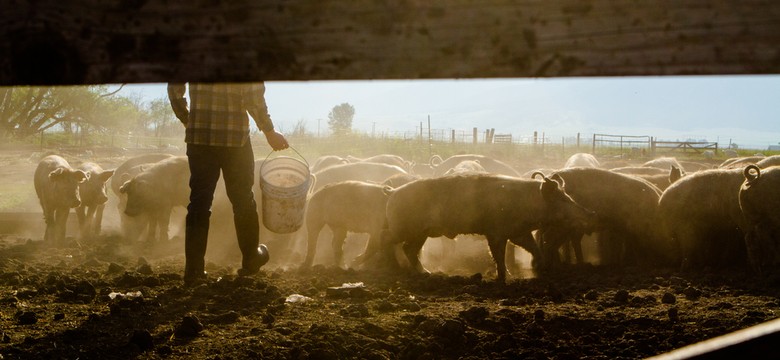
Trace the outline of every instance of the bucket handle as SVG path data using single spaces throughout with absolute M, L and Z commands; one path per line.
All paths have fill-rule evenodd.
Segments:
M 290 146 L 288 146 L 288 148 L 293 150 L 306 163 L 308 169 L 310 166 L 308 162 L 305 157 L 302 156 L 294 147 Z M 272 149 L 268 154 L 264 160 L 259 170 L 259 171 L 262 175 L 262 169 L 265 165 L 270 156 L 275 150 Z

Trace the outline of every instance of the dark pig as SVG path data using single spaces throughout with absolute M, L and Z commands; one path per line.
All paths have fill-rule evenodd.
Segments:
M 46 226 L 44 241 L 51 245 L 62 245 L 65 239 L 67 219 L 71 208 L 75 208 L 81 205 L 81 200 L 79 192 L 79 185 L 89 177 L 84 171 L 73 169 L 65 159 L 56 155 L 45 156 L 39 163 L 34 174 L 34 187 L 43 211 Z
M 769 266 L 776 265 L 780 251 L 780 212 L 777 211 L 780 204 L 780 167 L 773 166 L 763 169 L 756 165 L 749 165 L 742 171 L 745 179 L 739 191 L 739 204 L 745 219 L 745 241 L 748 258 L 752 267 L 760 275 Z
M 403 249 L 411 268 L 419 272 L 426 272 L 419 259 L 420 250 L 428 237 L 446 236 L 452 238 L 459 234 L 480 234 L 485 236 L 497 270 L 497 281 L 504 282 L 506 278 L 505 253 L 507 239 L 531 253 L 536 261 L 540 261 L 540 252 L 531 234 L 533 230 L 546 226 L 565 223 L 586 227 L 592 214 L 572 200 L 555 181 L 545 178 L 541 181 L 523 179 L 499 175 L 469 174 L 414 181 L 392 191 L 388 199 L 387 208 L 388 231 L 384 235 L 383 248 L 387 249 L 394 244 L 403 243 Z
M 79 220 L 80 230 L 80 236 L 83 238 L 100 235 L 104 208 L 108 198 L 106 191 L 106 184 L 116 170 L 104 170 L 100 165 L 90 162 L 84 162 L 77 168 L 87 174 L 87 180 L 79 184 L 79 189 L 81 200 L 81 205 L 75 210 Z
M 153 164 L 123 184 L 120 188 L 120 193 L 127 195 L 127 202 L 124 213 L 132 217 L 147 214 L 152 217 L 157 226 L 157 231 L 149 230 L 152 236 L 148 240 L 153 242 L 157 239 L 168 240 L 168 229 L 171 212 L 174 206 L 186 207 L 189 203 L 189 185 L 190 172 L 186 156 L 176 156 Z
M 603 264 L 620 264 L 626 257 L 635 258 L 640 254 L 648 257 L 659 253 L 654 221 L 660 194 L 660 190 L 648 182 L 639 178 L 602 169 L 580 167 L 560 170 L 550 175 L 551 180 L 562 179 L 566 193 L 579 204 L 595 212 L 595 225 L 591 230 L 599 232 L 599 256 Z M 586 232 L 580 229 L 569 226 L 560 226 L 552 229 L 543 228 L 541 232 L 543 254 L 549 257 L 547 264 L 553 265 L 559 247 L 567 243 L 572 243 L 578 262 L 582 262 L 582 251 L 579 243 Z M 658 261 L 654 258 L 642 260 Z

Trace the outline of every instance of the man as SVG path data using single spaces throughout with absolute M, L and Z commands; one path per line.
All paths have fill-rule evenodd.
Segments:
M 266 245 L 259 245 L 259 224 L 256 204 L 252 190 L 254 179 L 254 156 L 249 137 L 249 123 L 247 112 L 252 117 L 274 151 L 288 148 L 288 144 L 283 135 L 275 131 L 264 98 L 265 87 L 263 83 L 213 84 L 189 83 L 190 108 L 185 97 L 186 84 L 168 84 L 168 95 L 176 117 L 186 126 L 185 139 L 191 174 L 189 184 L 191 191 L 186 219 L 185 240 L 185 254 L 186 258 L 184 282 L 189 285 L 205 280 L 204 261 L 207 244 L 212 201 L 217 182 L 222 171 L 228 197 L 232 205 L 237 238 L 242 255 L 242 267 L 238 272 L 239 276 L 253 275 L 270 259 Z

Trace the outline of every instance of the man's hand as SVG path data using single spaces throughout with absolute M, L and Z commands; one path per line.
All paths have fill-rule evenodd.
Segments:
M 287 149 L 289 145 L 285 137 L 281 133 L 274 131 L 269 131 L 264 133 L 269 144 L 275 152 L 276 151 Z

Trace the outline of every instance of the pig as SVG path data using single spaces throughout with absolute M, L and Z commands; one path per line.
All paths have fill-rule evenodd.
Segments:
M 189 182 L 190 174 L 187 156 L 175 156 L 155 163 L 120 186 L 120 193 L 127 195 L 127 202 L 124 213 L 131 217 L 148 214 L 157 225 L 157 229 L 150 228 L 150 236 L 147 240 L 152 242 L 158 239 L 169 240 L 168 229 L 172 209 L 176 206 L 186 207 L 189 203 Z
M 379 163 L 397 166 L 407 171 L 409 171 L 412 165 L 411 162 L 407 161 L 402 157 L 397 155 L 391 154 L 381 154 L 373 156 L 366 158 L 359 158 L 352 156 L 347 156 L 347 160 L 352 163 L 362 162 Z
M 75 210 L 79 220 L 81 238 L 86 238 L 100 235 L 104 208 L 108 198 L 106 191 L 106 184 L 116 170 L 104 170 L 100 165 L 90 162 L 84 162 L 77 168 L 87 174 L 87 180 L 79 184 L 79 191 L 81 199 L 81 205 Z
M 754 271 L 759 275 L 763 275 L 765 269 L 769 266 L 776 265 L 778 260 L 780 240 L 780 213 L 778 213 L 778 202 L 780 202 L 780 167 L 775 166 L 762 169 L 756 165 L 749 165 L 742 171 L 745 179 L 740 188 L 738 196 L 740 208 L 745 219 L 745 243 L 749 262 Z
M 57 155 L 50 155 L 41 159 L 34 174 L 34 187 L 43 211 L 46 228 L 43 241 L 54 246 L 60 246 L 64 244 L 67 220 L 71 208 L 75 208 L 81 206 L 81 200 L 79 190 L 79 185 L 88 179 L 88 174 L 81 170 L 73 169 L 65 159 Z
M 382 184 L 394 188 L 401 186 L 413 181 L 421 179 L 421 177 L 416 175 L 410 174 L 396 174 L 386 179 Z
M 443 176 L 448 171 L 464 160 L 477 160 L 482 167 L 489 173 L 494 174 L 498 174 L 517 177 L 521 176 L 516 170 L 506 163 L 500 161 L 486 156 L 474 154 L 465 154 L 463 155 L 455 155 L 450 157 L 445 160 L 435 168 L 433 177 Z
M 479 160 L 463 160 L 450 169 L 446 171 L 443 175 L 445 176 L 461 174 L 476 173 L 488 173 L 485 169 L 479 162 Z
M 419 164 L 412 161 L 409 171 L 412 174 L 419 176 L 423 178 L 429 178 L 434 177 L 435 170 L 437 166 L 441 164 L 444 160 L 438 155 L 432 155 L 429 160 L 426 164 L 419 163 Z
M 118 197 L 117 207 L 120 217 L 120 225 L 123 235 L 127 241 L 137 241 L 144 231 L 149 229 L 147 238 L 151 238 L 155 232 L 156 224 L 149 224 L 153 219 L 147 214 L 143 214 L 133 217 L 129 217 L 125 212 L 128 197 L 120 192 L 120 188 L 124 183 L 156 162 L 174 157 L 173 155 L 165 153 L 152 153 L 135 156 L 130 158 L 115 169 L 114 174 L 111 178 L 111 190 Z
M 344 181 L 326 185 L 312 195 L 308 201 L 305 216 L 306 227 L 308 233 L 307 254 L 301 268 L 309 268 L 314 260 L 319 233 L 326 224 L 333 232 L 332 247 L 335 261 L 337 266 L 342 266 L 343 246 L 348 232 L 368 233 L 370 236 L 364 252 L 353 261 L 352 266 L 356 267 L 362 265 L 379 250 L 381 232 L 386 226 L 385 209 L 388 197 L 385 191 L 385 186 L 377 184 L 358 181 Z
M 661 169 L 665 170 L 669 170 L 672 166 L 676 167 L 685 173 L 685 169 L 676 158 L 672 157 L 660 157 L 646 162 L 641 166 L 646 167 L 652 167 Z
M 640 253 L 648 257 L 640 259 L 649 262 L 662 261 L 656 247 L 655 225 L 654 220 L 661 191 L 653 185 L 643 179 L 602 169 L 580 167 L 560 170 L 548 175 L 552 180 L 562 180 L 564 190 L 575 202 L 595 212 L 595 222 L 591 228 L 587 229 L 564 226 L 558 226 L 552 229 L 544 227 L 540 230 L 539 235 L 547 265 L 552 266 L 556 264 L 558 247 L 571 242 L 578 262 L 582 263 L 583 259 L 580 243 L 582 236 L 591 231 L 599 232 L 599 255 L 602 264 L 616 265 L 634 260 Z
M 419 272 L 427 272 L 420 262 L 419 253 L 428 237 L 446 236 L 452 238 L 459 234 L 480 234 L 485 236 L 497 270 L 497 282 L 502 283 L 506 281 L 505 250 L 508 239 L 533 255 L 536 262 L 540 262 L 540 252 L 531 235 L 532 231 L 541 227 L 565 223 L 577 227 L 586 227 L 591 215 L 589 211 L 573 201 L 558 183 L 547 178 L 540 180 L 528 180 L 503 175 L 483 174 L 466 174 L 414 181 L 391 191 L 388 200 L 386 210 L 388 230 L 383 233 L 383 253 L 389 253 L 393 244 L 401 244 L 410 268 Z
M 323 155 L 316 159 L 315 162 L 311 165 L 310 170 L 313 173 L 318 172 L 332 166 L 337 165 L 345 164 L 350 163 L 348 159 L 339 156 L 333 155 Z
M 678 180 L 684 175 L 680 169 L 671 165 L 671 169 L 667 171 L 658 168 L 646 167 L 622 168 L 612 169 L 609 171 L 631 175 L 641 178 L 648 181 L 657 187 L 662 191 L 669 187 L 673 183 Z
M 564 165 L 564 168 L 582 167 L 595 168 L 599 168 L 600 164 L 598 160 L 592 154 L 584 153 L 575 153 L 568 158 Z
M 736 157 L 730 158 L 722 162 L 717 168 L 731 169 L 736 168 L 744 169 L 745 166 L 751 164 L 755 164 L 766 157 L 762 155 L 760 156 L 756 156 Z
M 364 181 L 369 181 L 379 183 L 396 174 L 408 174 L 405 170 L 397 166 L 375 163 L 362 162 L 358 163 L 354 163 L 332 166 L 314 174 L 315 180 L 310 193 L 314 193 L 326 185 L 332 183 L 351 180 Z
M 768 168 L 768 167 L 780 165 L 780 155 L 771 155 L 773 156 L 768 156 L 756 162 L 756 165 L 761 168 Z
M 610 171 L 617 173 L 623 174 L 644 176 L 657 175 L 664 175 L 668 174 L 668 170 L 660 168 L 655 167 L 633 166 L 628 166 L 624 167 L 619 167 L 610 169 Z
M 712 169 L 701 171 L 685 176 L 666 189 L 659 200 L 658 217 L 664 246 L 672 262 L 685 269 L 702 266 L 718 266 L 747 263 L 747 256 L 744 241 L 744 233 L 745 225 L 739 203 L 739 191 L 744 178 L 742 169 Z

